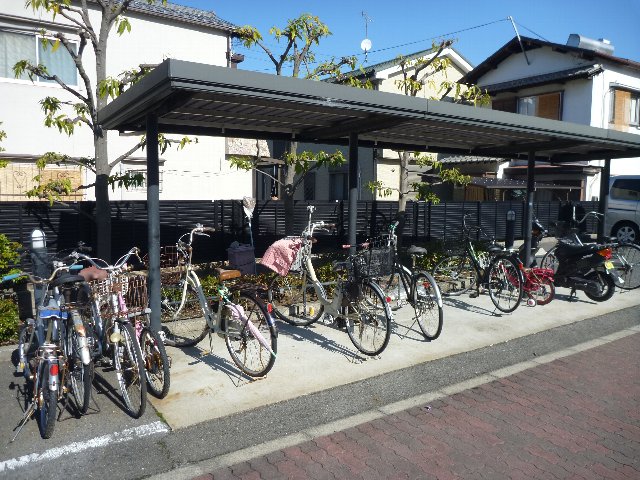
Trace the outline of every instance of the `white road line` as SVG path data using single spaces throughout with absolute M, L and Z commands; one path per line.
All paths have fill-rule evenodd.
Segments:
M 71 453 L 76 453 L 93 448 L 103 447 L 112 444 L 120 443 L 156 434 L 169 432 L 168 426 L 160 421 L 147 424 L 91 439 L 87 441 L 80 442 L 76 442 L 63 446 L 50 449 L 42 453 L 35 453 L 0 462 L 0 473 L 7 471 L 15 470 L 36 462 L 44 460 L 56 459 Z

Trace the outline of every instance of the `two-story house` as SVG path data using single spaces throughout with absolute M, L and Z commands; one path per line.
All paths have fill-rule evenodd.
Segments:
M 526 37 L 514 38 L 463 77 L 462 82 L 472 83 L 488 90 L 492 98 L 492 109 L 636 133 L 640 134 L 640 63 L 614 56 L 614 46 L 607 40 L 594 40 L 572 33 L 565 45 Z M 536 181 L 552 183 L 564 191 L 565 199 L 580 200 L 592 200 L 598 198 L 600 186 L 600 171 L 603 161 L 584 162 L 562 165 L 541 163 L 536 165 Z M 500 165 L 496 176 L 510 179 L 525 180 L 527 167 L 520 162 L 508 162 Z M 638 173 L 638 163 L 621 160 L 611 160 L 611 174 Z
M 398 152 L 387 149 L 360 148 L 358 180 L 360 200 L 373 200 L 375 195 L 365 187 L 369 182 L 378 180 L 389 186 L 398 188 L 400 176 L 400 164 Z M 307 174 L 295 193 L 295 200 L 342 200 L 348 198 L 348 166 L 345 162 L 343 166 L 317 169 Z M 283 142 L 267 142 L 260 148 L 260 154 L 263 158 L 261 170 L 269 175 L 257 173 L 254 180 L 254 195 L 259 199 L 278 197 L 279 187 L 271 177 L 280 177 L 279 167 L 282 163 L 281 159 L 286 147 Z M 397 82 L 402 79 L 402 71 L 397 58 L 386 61 L 366 66 L 361 70 L 357 70 L 344 74 L 356 77 L 362 81 L 369 80 L 375 90 L 392 93 L 403 94 L 401 85 Z M 421 98 L 431 98 L 438 95 L 438 87 L 444 79 L 455 83 L 473 68 L 471 64 L 451 46 L 441 51 L 440 58 L 447 58 L 450 62 L 446 70 L 438 72 L 430 76 L 431 82 L 425 82 L 425 86 L 418 94 Z M 347 158 L 347 148 L 333 145 L 309 144 L 299 143 L 296 151 L 318 151 L 333 152 L 339 148 Z M 258 155 L 255 140 L 244 144 L 244 148 L 231 148 L 229 154 Z M 430 59 L 436 54 L 435 48 L 420 51 L 404 56 L 405 61 L 410 62 L 417 59 Z M 410 183 L 419 181 L 425 170 L 413 165 L 410 174 Z M 398 192 L 394 191 L 391 196 L 385 197 L 378 194 L 378 199 L 398 200 Z M 421 75 L 432 74 L 427 68 Z M 412 68 L 406 69 L 411 74 Z
M 16 79 L 12 68 L 16 62 L 23 59 L 42 64 L 82 95 L 87 95 L 84 84 L 68 52 L 63 48 L 44 48 L 41 42 L 43 29 L 50 35 L 61 31 L 77 46 L 79 42 L 77 27 L 61 15 L 52 16 L 25 6 L 25 1 L 1 1 L 0 11 L 0 128 L 8 134 L 2 145 L 6 150 L 0 156 L 10 162 L 9 166 L 0 170 L 0 200 L 24 200 L 24 192 L 33 186 L 33 178 L 37 173 L 34 161 L 46 152 L 58 152 L 75 159 L 94 156 L 93 136 L 89 128 L 81 125 L 71 137 L 43 125 L 44 116 L 39 102 L 46 97 L 56 97 L 63 101 L 78 100 L 56 83 L 37 79 L 33 82 L 25 76 Z M 107 76 L 116 77 L 126 70 L 137 69 L 141 64 L 154 65 L 169 57 L 209 64 L 233 67 L 238 59 L 231 53 L 231 37 L 236 27 L 210 12 L 169 3 L 148 5 L 145 1 L 136 0 L 131 3 L 126 16 L 131 25 L 131 31 L 119 36 L 113 28 L 109 38 L 107 60 Z M 224 138 L 202 137 L 182 150 L 171 148 L 161 155 L 161 199 L 205 199 L 238 198 L 251 194 L 251 177 L 249 173 L 230 168 L 225 158 L 226 143 Z M 69 178 L 74 186 L 93 184 L 94 176 L 87 168 L 50 166 L 44 173 L 45 178 Z M 121 135 L 109 131 L 109 154 L 112 161 L 132 148 L 139 139 L 139 135 Z M 145 173 L 145 152 L 139 151 L 114 167 L 113 174 L 129 171 Z M 113 200 L 146 198 L 145 187 L 128 190 L 116 187 L 110 196 Z M 88 45 L 82 56 L 86 71 L 95 89 L 95 60 L 92 48 Z M 98 2 L 88 2 L 90 19 L 94 27 L 100 25 L 100 10 Z M 88 189 L 71 199 L 93 199 L 92 189 Z

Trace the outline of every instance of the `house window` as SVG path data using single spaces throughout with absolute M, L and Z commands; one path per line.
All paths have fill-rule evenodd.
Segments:
M 619 179 L 615 180 L 611 188 L 610 195 L 613 199 L 622 200 L 632 200 L 636 201 L 640 200 L 640 180 L 634 179 Z
M 330 200 L 343 200 L 348 199 L 348 173 L 344 172 L 337 172 L 333 173 L 330 173 Z
M 514 97 L 510 98 L 502 99 L 495 100 L 497 99 L 492 100 L 492 109 L 495 110 L 507 112 L 516 113 L 517 111 L 517 99 Z
M 626 90 L 614 89 L 613 92 L 610 118 L 610 122 L 618 126 L 640 126 L 640 93 Z
M 274 179 L 278 177 L 278 168 L 275 166 L 261 166 L 255 171 L 256 191 L 256 198 L 260 200 L 278 199 L 278 185 Z
M 130 187 L 130 190 L 134 191 L 147 190 L 147 170 L 129 170 L 126 172 L 130 175 L 142 174 L 143 178 L 141 185 L 135 186 Z M 163 180 L 163 172 L 159 172 L 159 191 L 162 192 Z
M 544 94 L 517 98 L 517 113 L 525 115 L 534 116 L 544 118 L 559 120 L 561 119 L 561 103 L 562 97 L 561 92 L 554 92 L 556 93 Z
M 308 172 L 304 178 L 304 200 L 315 200 L 316 176 L 316 172 Z
M 46 48 L 42 43 L 42 37 L 32 34 L 18 33 L 0 30 L 0 78 L 15 79 L 13 68 L 19 60 L 26 60 L 35 65 L 41 64 L 45 66 L 49 74 L 56 75 L 66 84 L 72 86 L 77 85 L 77 72 L 75 64 L 71 56 L 62 45 L 54 51 L 50 43 Z M 34 81 L 48 83 L 54 82 L 34 77 Z M 25 80 L 30 79 L 24 74 L 18 78 Z M 73 44 L 76 49 L 77 45 Z

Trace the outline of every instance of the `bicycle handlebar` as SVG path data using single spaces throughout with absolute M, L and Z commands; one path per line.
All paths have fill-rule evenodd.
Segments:
M 135 255 L 140 262 L 143 262 L 140 258 L 138 247 L 132 247 L 129 251 L 122 256 L 112 265 L 100 258 L 93 258 L 85 254 L 76 251 L 72 252 L 71 257 L 77 260 L 85 260 L 95 267 L 101 270 L 105 270 L 111 273 L 120 270 L 126 271 L 131 270 L 131 266 L 124 267 L 126 263 L 132 255 Z M 102 264 L 97 263 L 97 261 L 101 262 Z
M 22 277 L 27 277 L 30 282 L 36 284 L 43 284 L 50 283 L 57 276 L 60 271 L 66 271 L 79 269 L 73 265 L 71 266 L 62 265 L 55 269 L 54 270 L 51 276 L 47 278 L 34 276 L 26 272 L 22 271 L 16 273 L 10 274 L 4 276 L 0 279 L 0 283 L 7 282 Z
M 584 222 L 589 216 L 593 216 L 598 220 L 600 220 L 600 217 L 604 217 L 604 215 L 603 214 L 599 212 L 593 211 L 586 212 L 581 220 L 576 220 L 575 217 L 575 208 L 574 211 L 574 216 L 573 220 L 578 224 L 580 224 Z

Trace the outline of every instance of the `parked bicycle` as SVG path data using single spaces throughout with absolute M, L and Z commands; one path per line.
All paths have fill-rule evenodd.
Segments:
M 616 286 L 624 290 L 631 290 L 640 287 L 640 246 L 632 243 L 622 243 L 614 241 L 607 244 L 612 250 L 612 255 L 609 261 L 608 269 L 612 272 L 612 278 Z M 574 207 L 572 218 L 570 223 L 568 229 L 562 229 L 563 233 L 562 237 L 564 241 L 573 243 L 577 245 L 582 245 L 593 243 L 591 239 L 580 234 L 580 226 L 590 217 L 594 218 L 599 221 L 602 221 L 602 214 L 594 211 L 586 212 L 581 220 L 577 220 Z M 556 255 L 558 245 L 555 245 L 546 252 L 541 261 L 541 266 L 557 271 L 559 261 Z
M 397 251 L 397 237 L 395 231 L 400 222 L 396 221 L 389 226 L 388 233 L 380 236 L 372 241 L 372 256 L 376 252 L 381 258 L 380 264 L 389 264 L 388 271 L 383 272 L 379 279 L 379 284 L 386 296 L 391 300 L 390 305 L 393 312 L 408 304 L 413 308 L 416 320 L 425 338 L 429 341 L 437 339 L 442 331 L 443 321 L 443 303 L 439 287 L 431 274 L 423 270 L 416 270 L 416 258 L 427 253 L 426 249 L 412 245 L 407 251 L 411 258 L 411 269 L 401 263 Z
M 336 284 L 326 285 L 318 280 L 311 258 L 311 251 L 314 240 L 313 235 L 316 230 L 327 230 L 335 226 L 321 221 L 312 223 L 312 217 L 315 207 L 308 206 L 308 224 L 301 236 L 293 239 L 301 244 L 290 270 L 285 276 L 275 275 L 268 288 L 268 297 L 277 316 L 285 322 L 298 326 L 307 326 L 319 320 L 324 315 L 328 315 L 334 319 L 344 319 L 348 335 L 355 347 L 364 354 L 370 356 L 379 355 L 387 346 L 391 332 L 391 312 L 385 296 L 380 287 L 368 274 L 370 267 L 369 244 L 358 245 L 362 250 L 354 255 L 350 255 L 345 261 L 333 263 L 338 277 Z M 325 288 L 331 286 L 332 299 Z
M 186 347 L 196 345 L 208 334 L 216 334 L 223 337 L 231 358 L 241 371 L 252 377 L 261 377 L 266 375 L 274 365 L 277 352 L 277 330 L 267 306 L 257 295 L 254 289 L 228 287 L 227 282 L 241 277 L 241 271 L 217 269 L 219 284 L 214 297 L 208 300 L 204 293 L 200 280 L 192 263 L 193 243 L 194 235 L 208 236 L 215 229 L 198 224 L 195 228 L 182 235 L 175 246 L 169 246 L 161 248 L 161 291 L 162 325 L 166 344 L 178 347 Z
M 471 239 L 471 232 L 476 232 L 476 236 L 489 238 L 480 226 L 467 226 L 468 213 L 463 218 L 463 241 L 461 247 L 441 260 L 434 269 L 433 275 L 441 290 L 444 295 L 456 295 L 475 289 L 475 296 L 479 295 L 481 286 L 487 289 L 493 304 L 499 310 L 506 313 L 512 312 L 520 305 L 524 281 L 519 267 L 508 251 L 503 250 L 492 238 L 487 250 L 489 254 L 489 258 L 482 262 L 483 258 L 477 254 Z
M 11 441 L 15 439 L 31 417 L 37 413 L 39 430 L 42 438 L 49 439 L 53 434 L 57 417 L 58 404 L 64 409 L 67 404 L 68 392 L 72 392 L 78 411 L 82 414 L 87 412 L 90 400 L 93 365 L 90 356 L 85 329 L 79 311 L 85 307 L 79 304 L 77 298 L 78 289 L 83 278 L 73 273 L 73 269 L 62 262 L 55 260 L 50 278 L 38 278 L 23 271 L 2 277 L 2 283 L 25 277 L 37 288 L 41 289 L 43 294 L 34 319 L 28 319 L 19 334 L 18 361 L 17 371 L 24 374 L 27 381 L 27 394 L 29 399 L 22 418 L 16 427 L 17 431 Z
M 94 258 L 78 252 L 73 252 L 72 256 L 79 262 L 88 262 L 91 266 L 79 272 L 89 283 L 90 287 L 84 290 L 84 296 L 91 307 L 85 321 L 92 336 L 93 355 L 101 364 L 113 367 L 124 406 L 130 416 L 137 418 L 142 416 L 146 408 L 147 384 L 147 374 L 145 368 L 145 361 L 138 338 L 143 338 L 142 332 L 154 333 L 141 325 L 135 326 L 135 318 L 147 312 L 147 299 L 140 291 L 136 296 L 139 300 L 137 304 L 127 305 L 127 295 L 131 300 L 130 278 L 127 274 L 132 268 L 127 263 L 131 257 L 140 262 L 138 248 L 134 247 L 121 257 L 112 265 L 102 259 Z M 166 355 L 162 360 L 168 370 L 162 369 L 164 384 L 169 385 L 168 362 Z M 105 356 L 111 357 L 107 362 Z

